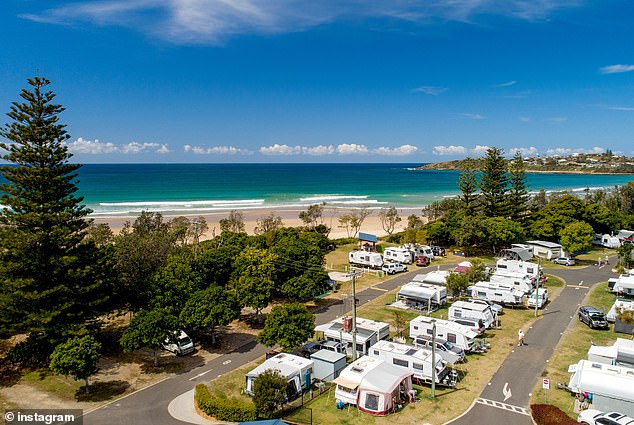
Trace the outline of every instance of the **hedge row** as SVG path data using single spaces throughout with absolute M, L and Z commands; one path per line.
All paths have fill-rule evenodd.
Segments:
M 210 392 L 208 387 L 204 384 L 197 384 L 195 388 L 195 401 L 200 410 L 209 416 L 219 420 L 235 422 L 253 421 L 257 419 L 257 415 L 255 407 L 252 403 L 247 403 L 238 399 L 223 399 L 213 396 Z
M 546 404 L 531 404 L 532 417 L 537 425 L 578 425 L 577 421 L 571 418 L 559 408 L 555 406 Z

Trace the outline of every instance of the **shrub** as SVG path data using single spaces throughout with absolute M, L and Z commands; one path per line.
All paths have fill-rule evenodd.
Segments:
M 530 406 L 532 413 L 532 417 L 537 425 L 578 425 L 578 422 L 567 415 L 560 409 L 556 406 L 544 404 L 534 404 Z
M 231 398 L 227 399 L 223 399 L 216 397 L 210 393 L 209 388 L 204 384 L 197 384 L 195 390 L 195 401 L 200 410 L 209 416 L 219 420 L 235 422 L 252 421 L 256 420 L 257 416 L 255 406 L 238 399 Z

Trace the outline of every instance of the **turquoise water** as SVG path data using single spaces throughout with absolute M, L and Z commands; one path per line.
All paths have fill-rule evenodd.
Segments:
M 456 184 L 459 175 L 458 171 L 422 171 L 412 169 L 422 164 L 357 164 L 86 164 L 79 171 L 79 191 L 88 207 L 94 210 L 94 216 L 108 216 L 129 215 L 145 210 L 162 212 L 166 214 L 198 214 L 235 209 L 265 209 L 304 208 L 311 204 L 325 202 L 332 207 L 348 208 L 366 206 L 372 208 L 395 206 L 401 208 L 419 208 L 434 201 L 459 194 Z M 634 175 L 589 175 L 528 173 L 530 191 L 538 191 L 543 188 L 548 191 L 569 190 L 582 193 L 587 187 L 593 190 L 601 188 L 606 189 L 634 180 Z

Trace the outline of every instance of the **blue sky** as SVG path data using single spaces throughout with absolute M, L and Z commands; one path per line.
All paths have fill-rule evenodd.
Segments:
M 326 0 L 307 2 L 292 0 L 107 0 L 93 1 L 4 0 L 0 22 L 3 50 L 0 60 L 0 111 L 6 112 L 35 73 L 50 79 L 58 101 L 67 108 L 61 117 L 71 135 L 69 147 L 78 162 L 433 162 L 479 155 L 489 146 L 502 147 L 509 155 L 519 148 L 524 155 L 548 155 L 611 150 L 628 155 L 634 155 L 634 2 L 623 0 L 409 0 Z

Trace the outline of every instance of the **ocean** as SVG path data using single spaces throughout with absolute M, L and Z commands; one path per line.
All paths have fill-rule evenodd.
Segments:
M 420 164 L 368 164 L 364 163 L 344 164 L 294 164 L 84 164 L 79 171 L 79 194 L 85 197 L 84 203 L 93 211 L 93 217 L 133 216 L 144 210 L 160 212 L 166 215 L 202 215 L 208 213 L 245 209 L 252 210 L 303 209 L 311 204 L 325 202 L 332 208 L 353 208 L 358 207 L 381 208 L 392 206 L 399 208 L 420 208 L 433 202 L 457 195 L 458 171 L 415 170 Z M 632 175 L 593 175 L 528 173 L 529 190 L 536 192 L 543 188 L 548 192 L 565 190 L 581 193 L 585 190 L 609 189 L 634 180 Z

